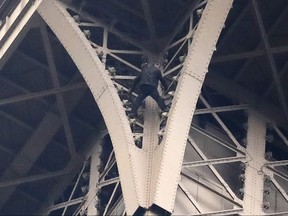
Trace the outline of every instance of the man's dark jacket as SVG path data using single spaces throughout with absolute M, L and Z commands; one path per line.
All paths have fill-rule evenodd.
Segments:
M 158 87 L 158 82 L 160 81 L 164 88 L 165 89 L 167 89 L 167 85 L 163 77 L 159 68 L 153 65 L 148 67 L 143 68 L 141 72 L 135 79 L 132 85 L 131 89 L 132 91 L 135 89 L 136 85 L 142 86 L 143 85 L 148 85 L 152 86 L 156 88 Z

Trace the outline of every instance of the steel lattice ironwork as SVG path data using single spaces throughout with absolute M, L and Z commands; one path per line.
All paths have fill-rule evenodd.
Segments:
M 105 2 L 88 0 L 49 0 L 23 1 L 0 2 L 0 11 L 4 11 L 0 31 L 0 81 L 2 86 L 0 96 L 1 139 L 0 150 L 7 159 L 1 168 L 0 188 L 5 196 L 0 198 L 0 214 L 17 214 L 21 211 L 28 214 L 71 215 L 144 215 L 284 215 L 288 214 L 287 137 L 287 88 L 284 84 L 287 76 L 287 48 L 285 44 L 287 33 L 282 27 L 288 15 L 288 4 L 281 0 L 273 2 L 252 0 L 229 0 L 157 1 L 143 0 L 135 2 L 109 0 Z M 131 117 L 131 107 L 139 92 L 135 91 L 131 98 L 128 93 L 134 78 L 140 73 L 143 58 L 148 59 L 149 64 L 160 63 L 162 74 L 169 86 L 167 91 L 159 90 L 170 111 L 162 113 L 152 98 L 147 98 L 140 108 L 138 117 Z M 19 202 L 19 209 L 10 207 L 18 200 L 23 201 L 23 205 Z M 26 202 L 35 204 L 31 209 L 24 207 Z

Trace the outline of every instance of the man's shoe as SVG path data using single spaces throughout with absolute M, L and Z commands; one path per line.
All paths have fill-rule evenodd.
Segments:
M 131 113 L 127 115 L 129 116 L 127 117 L 131 118 L 135 118 L 135 114 L 133 113 Z
M 169 108 L 167 106 L 163 111 L 163 112 L 167 112 L 168 113 L 169 112 Z
M 138 114 L 136 113 L 131 112 L 128 116 L 130 118 L 137 118 L 138 116 Z
M 162 118 L 167 118 L 168 116 L 168 112 L 162 112 L 161 115 Z

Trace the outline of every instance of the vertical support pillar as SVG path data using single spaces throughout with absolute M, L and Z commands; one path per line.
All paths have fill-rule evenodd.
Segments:
M 253 111 L 249 111 L 248 121 L 247 144 L 247 149 L 246 149 L 248 153 L 251 158 L 248 163 L 245 173 L 244 194 L 244 201 L 243 205 L 244 213 L 243 215 L 264 215 L 262 208 L 263 204 L 263 189 L 264 179 L 263 175 L 259 175 L 258 173 L 263 167 L 265 163 L 265 146 L 266 126 L 266 122 L 262 119 L 260 115 Z
M 153 167 L 154 153 L 156 146 L 157 148 L 158 142 L 158 134 L 160 121 L 157 104 L 150 98 L 149 97 L 146 101 L 145 119 L 144 128 L 144 146 L 146 146 L 148 154 L 147 161 L 148 165 L 147 176 L 148 174 L 146 190 L 147 190 L 147 201 L 148 207 L 152 205 L 153 204 L 153 200 L 154 194 L 152 189 L 151 191 L 152 173 Z
M 139 196 L 139 205 L 144 208 L 148 209 L 153 203 L 153 198 L 154 194 L 152 189 L 151 191 L 151 183 L 153 178 L 152 173 L 153 169 L 154 151 L 158 144 L 158 133 L 160 121 L 158 107 L 154 100 L 149 97 L 145 99 L 144 123 L 143 138 L 142 145 L 142 149 L 135 149 L 134 153 L 137 159 L 137 163 L 134 164 L 136 168 L 134 177 L 137 178 L 137 188 Z
M 87 207 L 87 215 L 99 215 L 99 213 L 97 209 L 98 199 L 98 198 L 96 195 L 98 188 L 97 190 L 97 185 L 99 177 L 99 174 L 98 169 L 101 162 L 100 157 L 100 155 L 102 151 L 102 147 L 99 143 L 98 145 L 94 146 L 93 150 L 92 150 L 90 166 L 90 171 L 89 186 L 89 190 L 87 195 L 87 199 L 85 204 Z

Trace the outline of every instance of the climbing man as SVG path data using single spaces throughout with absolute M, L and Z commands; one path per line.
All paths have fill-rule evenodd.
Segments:
M 132 106 L 132 117 L 137 116 L 137 111 L 142 102 L 147 96 L 151 96 L 157 103 L 163 112 L 168 112 L 168 108 L 164 102 L 163 98 L 159 95 L 159 93 L 157 89 L 159 81 L 160 81 L 165 91 L 167 90 L 167 85 L 163 77 L 162 76 L 160 69 L 160 65 L 158 64 L 157 63 L 149 66 L 147 62 L 146 62 L 141 65 L 141 71 L 139 75 L 135 78 L 131 87 L 129 91 L 129 95 L 131 96 L 137 85 L 139 88 L 139 92 L 138 96 L 134 102 Z

